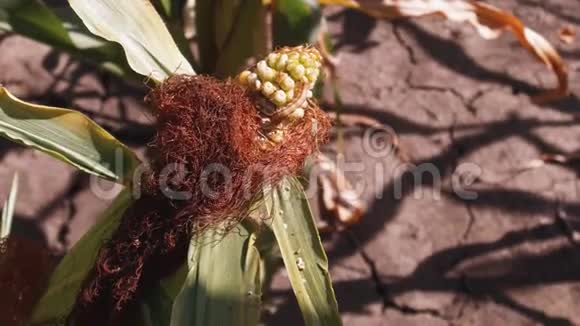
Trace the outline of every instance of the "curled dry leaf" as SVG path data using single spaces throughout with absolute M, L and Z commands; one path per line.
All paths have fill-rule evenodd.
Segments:
M 422 17 L 420 16 L 438 15 L 457 22 L 467 22 L 473 25 L 482 37 L 489 39 L 497 37 L 505 29 L 511 30 L 522 46 L 531 52 L 538 59 L 548 66 L 557 76 L 559 86 L 533 97 L 534 102 L 541 103 L 560 98 L 568 94 L 568 71 L 561 57 L 551 44 L 543 37 L 536 32 L 528 28 L 516 17 L 510 13 L 480 1 L 444 0 L 318 0 L 323 4 L 335 4 L 357 9 L 377 18 Z
M 322 203 L 326 210 L 334 214 L 339 223 L 344 226 L 352 225 L 359 222 L 365 209 L 362 201 L 350 182 L 346 178 L 342 170 L 326 155 L 319 153 L 313 162 L 317 169 L 317 176 L 321 189 Z M 340 121 L 343 126 L 360 126 L 366 128 L 371 128 L 381 132 L 385 137 L 380 137 L 389 144 L 382 144 L 392 149 L 392 153 L 402 162 L 410 162 L 410 156 L 405 153 L 401 148 L 399 139 L 396 133 L 389 127 L 372 118 L 355 114 L 342 113 L 340 117 Z M 333 120 L 337 120 L 337 114 L 329 111 L 328 116 Z
M 350 183 L 346 178 L 344 174 L 330 158 L 321 153 L 315 158 L 315 163 L 319 169 L 318 180 L 321 186 L 322 203 L 327 210 L 333 213 L 341 224 L 346 225 L 352 225 L 359 222 L 364 211 L 362 202 Z

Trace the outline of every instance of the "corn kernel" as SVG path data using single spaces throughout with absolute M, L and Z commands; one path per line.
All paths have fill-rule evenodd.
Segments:
M 256 73 L 250 73 L 246 78 L 247 84 L 250 85 L 250 86 L 254 84 L 257 79 L 258 81 L 258 77 Z
M 304 53 L 300 55 L 300 59 L 299 60 L 304 66 L 309 67 L 313 67 L 314 65 L 314 61 L 311 56 L 307 53 Z
M 275 66 L 279 58 L 279 54 L 277 53 L 270 53 L 267 58 L 267 62 L 268 66 L 272 67 L 276 67 Z
M 295 81 L 301 81 L 304 76 L 305 72 L 305 67 L 300 64 L 295 64 L 288 67 L 288 70 L 290 74 Z
M 272 80 L 275 76 L 276 74 L 274 70 L 268 66 L 266 62 L 262 60 L 258 62 L 256 70 L 258 75 L 260 78 L 262 82 L 268 81 Z
M 288 91 L 294 88 L 295 87 L 295 83 L 294 80 L 287 74 L 283 73 L 279 75 L 279 82 L 280 88 L 286 91 Z
M 281 54 L 277 62 L 276 61 L 275 69 L 279 70 L 281 71 L 285 69 L 288 62 L 288 55 L 286 54 Z
M 256 80 L 252 86 L 254 90 L 259 91 L 261 88 L 262 84 L 260 80 Z
M 305 73 L 308 80 L 313 83 L 317 80 L 319 74 L 319 70 L 315 68 L 308 68 Z
M 277 89 L 271 82 L 267 81 L 262 86 L 262 90 L 261 88 L 262 93 L 264 96 L 268 97 L 274 93 Z
M 295 110 L 289 115 L 289 118 L 293 121 L 299 120 L 300 119 L 304 117 L 305 113 L 304 109 L 300 108 L 299 108 Z
M 277 90 L 273 95 L 271 99 L 274 103 L 274 104 L 278 106 L 282 106 L 285 104 L 286 104 L 287 97 L 285 92 L 281 90 Z
M 243 70 L 238 76 L 238 81 L 243 85 L 247 85 L 248 81 L 248 77 L 251 73 L 251 72 L 247 70 Z
M 294 89 L 289 89 L 291 90 L 286 91 L 286 95 L 287 101 L 291 101 L 294 97 Z

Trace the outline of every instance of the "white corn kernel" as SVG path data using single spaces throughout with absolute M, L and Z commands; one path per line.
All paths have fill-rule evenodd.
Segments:
M 258 69 L 262 69 L 268 67 L 267 63 L 265 62 L 267 61 L 261 60 L 256 64 L 256 66 Z
M 314 65 L 314 61 L 308 53 L 302 53 L 299 60 L 304 66 L 309 67 L 315 66 Z
M 305 73 L 308 80 L 313 83 L 317 80 L 319 74 L 319 70 L 315 68 L 308 68 Z
M 258 77 L 256 73 L 250 73 L 246 78 L 247 84 L 250 86 L 254 85 L 256 80 L 258 80 Z
M 286 97 L 288 102 L 290 102 L 294 97 L 294 89 L 289 89 L 291 90 L 286 91 Z
M 286 54 L 281 54 L 277 62 L 276 61 L 275 69 L 279 70 L 281 71 L 285 69 L 288 62 L 288 55 Z
M 256 70 L 258 75 L 263 82 L 272 80 L 275 76 L 276 74 L 274 70 L 268 66 L 266 62 L 262 60 L 258 62 Z
M 294 88 L 295 87 L 295 83 L 293 79 L 291 77 L 284 73 L 285 74 L 280 74 L 279 78 L 279 82 L 280 88 L 286 91 L 288 91 Z
M 290 66 L 288 70 L 290 74 L 295 81 L 301 81 L 304 76 L 305 72 L 305 67 L 300 64 L 297 64 Z
M 274 104 L 278 106 L 282 106 L 285 104 L 286 104 L 287 97 L 285 92 L 281 90 L 277 90 L 273 95 L 271 99 L 274 103 Z
M 300 119 L 304 117 L 305 113 L 304 109 L 300 108 L 299 108 L 295 110 L 289 115 L 289 118 L 293 121 L 299 120 Z
M 261 90 L 263 95 L 267 97 L 268 97 L 274 93 L 278 89 L 271 82 L 267 81 L 262 85 L 262 89 Z
M 313 96 L 313 92 L 310 90 L 308 90 L 307 93 L 307 98 L 312 98 Z M 305 103 L 307 103 L 306 101 Z
M 277 53 L 270 53 L 267 58 L 267 64 L 271 67 L 275 67 L 276 64 L 279 58 L 279 54 Z

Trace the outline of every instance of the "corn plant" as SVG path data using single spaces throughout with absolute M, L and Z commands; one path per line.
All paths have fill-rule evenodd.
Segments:
M 0 0 L 0 30 L 20 34 L 48 44 L 132 82 L 143 81 L 143 75 L 154 90 L 149 99 L 163 122 L 166 99 L 173 86 L 185 85 L 210 92 L 215 89 L 236 93 L 238 89 L 244 89 L 258 109 L 261 120 L 259 126 L 258 151 L 289 142 L 299 144 L 304 138 L 295 138 L 294 125 L 320 119 L 324 130 L 324 118 L 312 114 L 318 109 L 312 93 L 323 61 L 331 63 L 330 53 L 322 52 L 325 60 L 312 48 L 303 45 L 321 40 L 323 15 L 318 2 L 311 0 L 246 1 L 208 0 L 186 1 L 68 0 L 70 7 L 52 9 L 39 0 Z M 259 324 L 261 293 L 267 279 L 265 262 L 275 246 L 279 248 L 306 325 L 340 325 L 340 318 L 329 275 L 327 260 L 301 184 L 292 170 L 263 187 L 256 196 L 242 202 L 244 209 L 234 210 L 240 217 L 225 213 L 207 227 L 194 227 L 185 256 L 172 274 L 135 293 L 131 324 L 158 325 L 254 325 Z M 130 149 L 88 118 L 76 111 L 27 103 L 15 97 L 5 87 L 0 87 L 0 135 L 44 152 L 85 172 L 124 185 L 124 189 L 104 213 L 102 219 L 64 257 L 50 278 L 48 289 L 38 303 L 29 322 L 34 325 L 74 324 L 69 318 L 76 310 L 79 297 L 87 287 L 87 279 L 109 241 L 116 238 L 126 225 L 127 216 L 142 203 L 132 195 L 139 185 L 134 176 L 142 163 Z M 485 37 L 495 36 L 500 28 L 511 28 L 521 43 L 559 76 L 559 87 L 537 98 L 544 100 L 563 95 L 567 90 L 567 74 L 561 59 L 551 45 L 512 16 L 494 7 L 475 1 L 406 1 L 320 0 L 321 4 L 336 4 L 360 10 L 378 18 L 403 16 L 410 17 L 438 14 L 453 20 L 471 22 Z M 196 76 L 196 72 L 229 79 L 225 82 Z M 192 51 L 191 34 L 195 36 L 196 51 Z M 198 109 L 195 114 L 203 119 L 209 119 Z M 210 100 L 221 98 L 218 91 Z M 161 211 L 174 209 L 161 205 Z M 202 216 L 188 216 L 194 220 Z
M 337 325 L 340 321 L 328 272 L 327 261 L 300 183 L 286 176 L 263 194 L 260 201 L 253 204 L 252 214 L 269 217 L 259 224 L 243 221 L 232 231 L 219 224 L 200 230 L 191 241 L 187 256 L 176 273 L 164 279 L 153 288 L 146 289 L 138 299 L 139 320 L 145 324 L 164 325 L 256 325 L 259 319 L 263 272 L 258 245 L 269 232 L 274 234 L 287 267 L 307 325 Z M 72 311 L 85 278 L 95 263 L 104 242 L 111 238 L 121 223 L 124 212 L 134 204 L 132 175 L 140 162 L 129 149 L 92 121 L 75 111 L 26 103 L 16 98 L 4 88 L 0 88 L 0 123 L 3 136 L 45 152 L 84 171 L 125 185 L 125 189 L 105 213 L 101 223 L 92 228 L 61 261 L 51 277 L 47 291 L 38 304 L 30 320 L 31 324 L 63 324 Z M 53 12 L 40 1 L 6 3 L 3 8 L 7 18 L 5 28 L 40 40 L 66 50 L 72 54 L 95 62 L 101 67 L 121 76 L 134 79 L 134 71 L 161 85 L 171 75 L 195 76 L 195 72 L 190 63 L 180 51 L 164 22 L 153 6 L 145 1 L 101 1 L 89 4 L 83 1 L 70 1 L 70 5 L 82 22 L 65 12 Z M 242 80 L 247 75 L 264 77 L 262 62 L 239 76 L 240 84 L 260 92 L 279 108 L 290 102 L 289 93 L 304 75 L 307 85 L 302 87 L 303 96 L 310 97 L 321 59 L 315 55 L 305 66 L 298 64 L 286 72 L 276 72 L 288 77 L 278 82 L 254 79 L 251 87 L 248 79 Z M 230 75 L 241 67 L 248 57 L 265 54 L 264 38 L 242 29 L 239 35 L 231 35 L 230 51 L 221 51 L 213 68 L 204 68 L 219 76 Z M 247 1 L 242 9 L 224 1 L 223 13 L 243 13 L 248 24 L 266 11 L 258 1 Z M 283 129 L 271 127 L 264 140 L 267 144 L 278 142 Z M 119 156 L 123 162 L 121 170 L 115 169 Z M 119 43 L 127 57 L 119 56 Z M 283 88 L 269 92 L 275 83 Z M 275 66 L 284 71 L 285 66 L 280 62 Z M 266 88 L 254 89 L 261 81 Z M 290 113 L 303 110 L 302 104 Z M 166 17 L 171 23 L 170 11 L 166 11 Z M 201 1 L 197 5 L 200 12 L 204 5 Z M 204 67 L 212 67 L 213 63 L 204 63 Z M 280 53 L 282 60 L 288 54 Z M 207 58 L 205 53 L 200 62 Z

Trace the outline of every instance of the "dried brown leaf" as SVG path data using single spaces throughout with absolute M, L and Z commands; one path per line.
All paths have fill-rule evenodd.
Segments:
M 467 22 L 473 25 L 482 37 L 489 39 L 497 37 L 504 30 L 510 30 L 518 40 L 520 44 L 551 69 L 557 75 L 559 87 L 545 91 L 538 95 L 533 97 L 534 101 L 540 103 L 558 99 L 568 94 L 568 71 L 560 55 L 546 39 L 536 32 L 528 28 L 516 17 L 508 12 L 480 1 L 444 0 L 318 0 L 322 4 L 335 4 L 357 9 L 377 18 L 419 17 L 435 15 L 442 16 L 452 21 L 461 22 Z
M 316 159 L 316 163 L 319 170 L 318 179 L 321 186 L 322 203 L 326 209 L 334 214 L 340 224 L 347 225 L 352 225 L 359 222 L 364 211 L 363 204 L 357 193 L 354 190 L 352 186 L 343 173 L 332 160 L 323 154 L 319 154 Z

